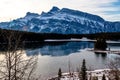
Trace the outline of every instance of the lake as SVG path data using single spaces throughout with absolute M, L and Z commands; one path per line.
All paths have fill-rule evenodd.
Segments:
M 73 41 L 75 42 L 49 42 L 40 44 L 27 44 L 27 47 L 25 49 L 25 53 L 27 57 L 36 55 L 38 56 L 38 60 L 36 73 L 40 74 L 41 76 L 41 80 L 45 80 L 49 77 L 57 75 L 59 67 L 60 68 L 62 69 L 62 72 L 68 72 L 69 70 L 70 69 L 72 71 L 76 71 L 76 69 L 80 67 L 82 63 L 82 60 L 85 59 L 86 61 L 87 68 L 92 70 L 95 69 L 100 69 L 109 67 L 107 66 L 110 60 L 117 58 L 115 57 L 120 57 L 120 55 L 116 54 L 97 54 L 93 52 L 88 50 L 88 49 L 92 49 L 94 46 L 94 42 L 89 42 L 85 41 L 77 42 Z M 116 43 L 112 43 L 114 44 L 108 44 L 108 47 L 112 50 L 119 50 L 120 48 L 120 44 Z M 1 58 L 3 54 L 1 54 L 0 56 Z M 69 67 L 70 65 L 70 68 Z
M 45 78 L 49 78 L 48 77 L 57 75 L 59 67 L 60 68 L 62 69 L 62 72 L 68 72 L 69 70 L 69 64 L 70 66 L 70 70 L 72 71 L 76 71 L 77 68 L 81 66 L 82 60 L 85 59 L 86 61 L 86 62 L 88 69 L 98 69 L 107 68 L 108 66 L 109 61 L 112 59 L 117 58 L 115 57 L 120 57 L 120 55 L 116 54 L 97 54 L 91 51 L 86 50 L 89 49 L 90 49 L 94 47 L 94 42 L 91 42 L 84 41 L 80 42 L 57 42 L 47 43 L 39 48 L 39 47 L 31 49 L 26 49 L 26 53 L 28 57 L 29 56 L 38 55 L 38 62 L 37 69 L 37 73 L 41 74 L 41 77 L 45 79 Z M 116 43 L 118 44 L 108 44 L 108 47 L 112 50 L 119 50 L 120 48 L 120 44 Z

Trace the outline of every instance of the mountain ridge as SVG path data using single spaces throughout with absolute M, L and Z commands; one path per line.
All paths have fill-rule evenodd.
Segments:
M 114 22 L 106 21 L 101 17 L 97 15 L 95 15 L 80 11 L 76 10 L 74 10 L 66 8 L 59 9 L 58 7 L 54 6 L 53 7 L 50 11 L 46 12 L 43 12 L 40 14 L 28 12 L 27 13 L 25 17 L 16 19 L 12 21 L 8 22 L 4 22 L 0 23 L 0 28 L 7 29 L 17 30 L 24 31 L 40 33 L 51 33 L 68 34 L 90 34 L 94 33 L 109 32 L 120 32 L 119 26 L 120 28 L 120 22 Z

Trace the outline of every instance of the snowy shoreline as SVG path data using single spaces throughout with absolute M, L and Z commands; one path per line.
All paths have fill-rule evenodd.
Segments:
M 70 42 L 75 41 L 79 41 L 77 42 L 82 41 L 95 42 L 97 41 L 95 40 L 84 38 L 80 39 L 72 38 L 70 39 L 47 39 L 43 41 L 48 42 L 63 42 L 72 41 Z M 114 41 L 108 40 L 105 42 L 110 43 L 120 43 L 120 41 Z
M 91 71 L 87 71 L 88 80 L 92 77 L 96 77 L 94 76 L 98 77 L 98 80 L 102 80 L 103 73 L 106 77 L 106 80 L 109 80 L 109 73 L 111 69 L 106 69 L 108 68 L 104 69 L 99 69 Z M 77 72 L 72 72 L 70 73 L 62 73 L 62 78 L 61 76 L 60 80 L 80 80 L 78 75 L 80 74 Z M 58 80 L 58 76 L 54 76 L 54 77 L 47 79 L 50 80 Z M 120 69 L 119 68 L 119 70 L 120 70 Z

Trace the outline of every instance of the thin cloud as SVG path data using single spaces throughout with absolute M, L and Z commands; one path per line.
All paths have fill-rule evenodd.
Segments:
M 26 13 L 30 11 L 31 12 L 39 13 L 39 14 L 43 11 L 47 12 L 48 11 L 53 7 L 51 6 L 58 6 L 60 8 L 64 8 L 64 7 L 72 9 L 79 10 L 84 12 L 88 12 L 89 13 L 98 15 L 102 17 L 106 20 L 116 21 L 120 21 L 120 15 L 115 15 L 118 14 L 119 14 L 120 10 L 120 0 L 99 0 L 101 1 L 97 0 L 0 0 L 0 12 L 1 10 L 0 17 L 0 21 L 8 20 L 10 18 L 14 19 L 16 18 L 25 16 Z M 115 16 L 113 17 L 110 16 Z
M 97 0 L 77 0 L 75 1 L 71 0 L 70 2 L 67 0 L 67 2 L 62 4 L 64 4 L 64 6 L 62 5 L 59 6 L 62 7 L 67 7 L 66 4 L 69 4 L 69 8 L 70 7 L 74 9 L 76 9 L 90 13 L 98 15 L 102 17 L 106 20 L 113 21 L 120 21 L 119 15 L 115 15 L 120 13 L 120 1 L 118 0 L 99 0 L 101 1 Z M 70 5 L 72 4 L 77 4 L 75 5 Z M 114 16 L 114 18 L 112 17 L 110 16 Z M 62 0 L 61 2 L 63 2 Z

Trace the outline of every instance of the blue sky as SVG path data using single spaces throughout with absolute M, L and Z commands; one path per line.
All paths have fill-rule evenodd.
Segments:
M 24 17 L 27 12 L 32 12 L 41 14 L 42 10 L 43 11 L 47 12 L 48 11 L 54 6 L 56 6 L 60 8 L 60 9 L 65 7 L 66 8 L 74 9 L 77 10 L 90 13 L 93 14 L 94 14 L 98 15 L 102 17 L 106 20 L 111 21 L 120 21 L 120 0 L 0 0 L 0 22 L 7 21 L 21 17 Z

